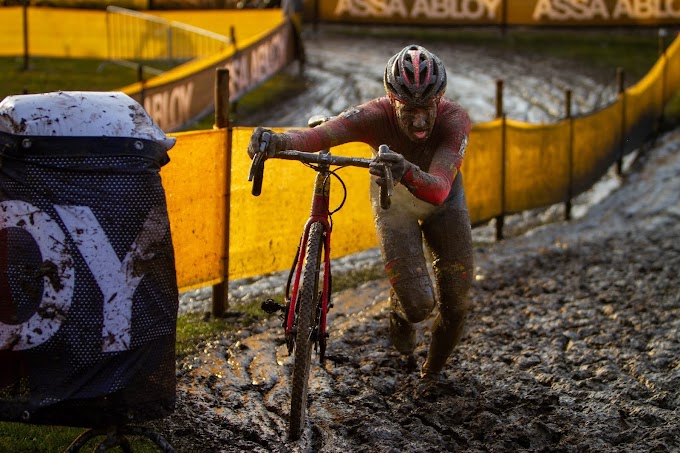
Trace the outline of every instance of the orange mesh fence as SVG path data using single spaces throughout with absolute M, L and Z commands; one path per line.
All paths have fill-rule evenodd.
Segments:
M 503 187 L 503 123 L 501 119 L 486 123 L 473 125 L 469 139 L 469 143 L 461 170 L 463 177 L 467 200 L 472 224 L 476 224 L 500 215 L 503 211 L 502 201 Z
M 680 39 L 676 38 L 669 46 L 666 50 L 662 58 L 666 60 L 664 92 L 664 105 L 680 88 Z
M 620 98 L 615 104 L 587 116 L 573 119 L 572 185 L 570 195 L 575 196 L 588 189 L 605 174 L 618 157 L 620 153 L 622 126 L 622 107 L 623 103 Z
M 625 153 L 629 152 L 641 146 L 652 133 L 656 132 L 659 120 L 664 106 L 663 99 L 663 72 L 666 65 L 662 57 L 645 76 L 638 83 L 626 90 L 625 95 L 625 123 L 627 131 L 627 140 L 625 144 Z
M 566 200 L 569 183 L 569 148 L 570 138 L 569 121 L 564 121 L 554 124 L 535 125 L 508 120 L 506 124 L 505 185 L 505 213 L 513 213 L 549 205 Z
M 313 185 L 316 173 L 299 162 L 273 159 L 266 162 L 262 192 L 258 198 L 251 195 L 251 184 L 247 179 L 250 162 L 246 150 L 253 128 L 234 128 L 232 132 L 232 167 L 229 278 L 235 278 L 281 270 L 290 267 L 305 222 L 309 215 Z M 347 188 L 347 199 L 342 209 L 333 216 L 332 254 L 334 258 L 375 246 L 376 242 L 368 193 L 370 180 L 367 169 L 355 168 L 344 168 L 338 171 Z M 370 157 L 370 151 L 367 145 L 356 142 L 333 148 L 332 153 L 340 155 Z M 336 208 L 343 199 L 342 187 L 337 180 L 331 179 L 331 209 Z
M 226 217 L 225 203 L 226 189 L 225 183 L 227 169 L 227 130 L 192 132 L 176 134 L 177 142 L 169 153 L 171 161 L 161 171 L 162 180 L 166 193 L 171 230 L 175 251 L 178 285 L 183 290 L 216 282 L 221 281 L 223 276 L 223 261 L 225 246 L 225 235 L 224 224 Z

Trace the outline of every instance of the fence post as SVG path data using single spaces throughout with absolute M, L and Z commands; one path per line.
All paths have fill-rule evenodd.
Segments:
M 227 128 L 226 151 L 226 165 L 224 195 L 224 210 L 225 214 L 223 236 L 224 234 L 224 244 L 222 260 L 223 266 L 223 277 L 222 282 L 214 285 L 212 289 L 212 315 L 214 318 L 223 317 L 228 307 L 228 288 L 229 254 L 230 212 L 231 165 L 231 138 L 229 120 L 229 70 L 225 68 L 216 68 L 215 91 L 215 122 L 214 127 L 217 129 Z
M 572 100 L 572 91 L 568 88 L 565 93 L 565 117 L 569 124 L 568 163 L 568 176 L 567 199 L 565 202 L 565 207 L 564 220 L 571 220 L 572 201 L 573 193 L 573 139 L 574 135 L 573 128 L 573 121 L 571 108 Z
M 144 68 L 142 64 L 138 64 L 137 67 L 137 79 L 140 84 L 140 105 L 144 106 L 145 98 L 145 87 L 144 72 Z
M 237 44 L 235 31 L 235 27 L 233 26 L 234 25 L 230 26 L 230 37 L 235 53 L 237 50 Z
M 23 46 L 24 50 L 23 61 L 23 70 L 26 71 L 29 69 L 29 39 L 28 26 L 29 28 L 28 19 L 28 8 L 30 1 L 28 0 L 23 0 L 22 3 L 23 34 Z
M 503 80 L 499 78 L 496 82 L 496 118 L 502 118 L 502 129 L 501 158 L 502 162 L 501 169 L 501 214 L 496 217 L 496 240 L 502 240 L 503 238 L 504 217 L 505 209 L 505 185 L 506 171 L 505 154 L 506 148 L 505 144 L 506 136 L 506 132 L 505 115 L 503 111 Z
M 659 114 L 657 121 L 655 135 L 655 141 L 657 135 L 661 132 L 664 121 L 664 115 L 666 91 L 666 83 L 668 62 L 666 54 L 665 38 L 667 34 L 666 28 L 660 28 L 658 32 L 659 58 L 663 60 L 663 66 L 661 86 L 661 97 Z
M 621 67 L 617 67 L 616 78 L 617 88 L 618 92 L 621 97 L 622 108 L 621 109 L 622 114 L 621 115 L 619 154 L 616 165 L 616 169 L 617 175 L 621 176 L 623 173 L 623 159 L 625 152 L 626 119 L 626 107 L 625 82 L 624 83 L 625 77 L 623 69 Z

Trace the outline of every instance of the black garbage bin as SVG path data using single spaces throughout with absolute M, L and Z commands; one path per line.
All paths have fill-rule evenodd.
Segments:
M 175 373 L 175 342 L 178 299 L 174 257 L 164 192 L 159 171 L 169 160 L 167 152 L 174 143 L 157 126 L 138 103 L 124 93 L 100 92 L 60 92 L 8 97 L 0 103 L 0 420 L 94 428 L 140 422 L 167 416 L 174 410 L 176 386 Z

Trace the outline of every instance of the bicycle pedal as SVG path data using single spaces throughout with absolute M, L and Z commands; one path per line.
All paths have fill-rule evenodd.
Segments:
M 267 313 L 272 314 L 278 312 L 276 311 L 281 311 L 285 310 L 285 306 L 281 304 L 277 303 L 277 302 L 270 298 L 262 302 L 261 307 L 261 309 Z

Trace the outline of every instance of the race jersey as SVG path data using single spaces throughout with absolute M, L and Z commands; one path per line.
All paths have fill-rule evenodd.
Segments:
M 392 151 L 402 154 L 411 164 L 400 182 L 417 198 L 434 205 L 439 205 L 446 199 L 462 163 L 471 126 L 468 114 L 460 105 L 443 97 L 438 105 L 436 119 L 432 132 L 426 141 L 419 143 L 411 141 L 401 130 L 398 124 L 395 112 L 386 95 L 356 107 L 350 108 L 338 116 L 312 129 L 287 131 L 283 136 L 285 148 L 309 152 L 313 152 L 350 142 L 362 142 L 370 145 L 375 156 L 380 145 L 387 144 Z

